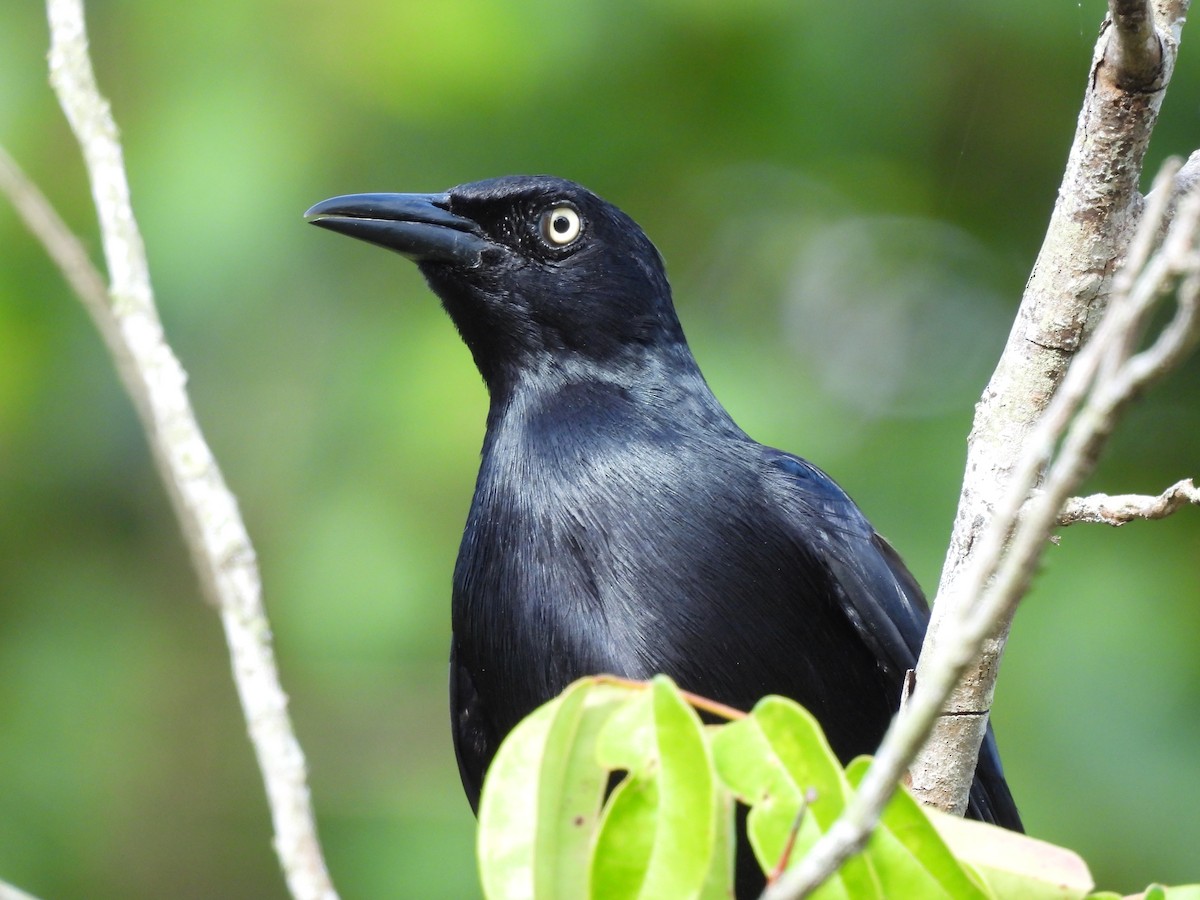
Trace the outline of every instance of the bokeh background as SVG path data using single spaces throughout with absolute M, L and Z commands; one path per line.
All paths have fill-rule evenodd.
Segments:
M 810 457 L 843 482 L 928 587 L 935 585 L 955 505 L 973 404 L 994 364 L 1046 224 L 1072 134 L 1103 4 L 1097 0 L 822 4 L 764 0 L 546 0 L 330 3 L 221 0 L 192 5 L 105 0 L 88 9 L 95 66 L 123 131 L 132 189 L 168 334 L 190 375 L 193 402 L 256 540 L 284 678 L 305 749 L 328 859 L 343 897 L 476 897 L 472 818 L 460 791 L 449 738 L 445 697 L 449 579 L 474 477 L 487 399 L 467 353 L 413 267 L 394 255 L 305 226 L 300 215 L 312 202 L 346 191 L 431 190 L 502 173 L 553 172 L 587 184 L 639 219 L 666 256 L 684 326 L 714 390 L 753 436 Z M 88 319 L 6 203 L 0 201 L 0 877 L 48 898 L 283 898 L 260 785 L 237 705 L 217 618 L 201 599 L 136 420 Z M 1129 892 L 1150 882 L 1200 879 L 1200 515 L 1189 510 L 1163 523 L 1071 528 L 1049 552 L 1007 651 L 994 715 L 1010 781 L 1032 833 L 1083 852 L 1102 886 Z M 100 258 L 83 167 L 45 78 L 47 31 L 40 4 L 10 2 L 0 14 L 0 138 Z M 1200 366 L 1194 360 L 1133 412 L 1089 489 L 1154 492 L 1200 469 Z M 1151 164 L 1200 146 L 1200 60 L 1196 34 L 1185 31 L 1182 56 L 1152 145 Z

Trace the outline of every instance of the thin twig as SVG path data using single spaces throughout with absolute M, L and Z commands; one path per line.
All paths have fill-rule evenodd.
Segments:
M 696 709 L 730 721 L 736 721 L 747 718 L 748 713 L 744 711 L 697 694 L 676 688 L 680 695 L 687 703 Z M 649 690 L 652 686 L 652 681 L 631 679 L 609 674 L 602 674 L 590 677 L 598 683 L 607 684 L 637 690 Z
M 1197 182 L 1200 182 L 1200 151 L 1194 151 L 1188 158 L 1176 176 L 1173 194 L 1177 197 L 1183 196 L 1190 192 Z
M 801 827 L 810 807 L 818 798 L 816 790 L 810 787 L 805 795 L 789 829 L 788 835 L 783 849 L 774 867 L 767 876 L 766 883 L 773 884 L 779 880 L 790 864 Z
M 46 198 L 31 182 L 4 148 L 0 146 L 0 191 L 7 195 L 28 228 L 41 243 L 76 293 L 90 310 L 95 309 L 105 318 L 103 311 L 108 302 L 108 292 L 102 277 L 95 267 L 82 244 L 70 231 Z
M 1188 505 L 1200 505 L 1200 492 L 1191 479 L 1183 479 L 1156 496 L 1128 494 L 1120 495 L 1095 494 L 1091 496 L 1070 498 L 1059 513 L 1058 524 L 1064 526 L 1082 523 L 1104 524 L 1117 527 L 1136 520 L 1153 520 L 1165 518 Z
M 185 390 L 185 373 L 167 343 L 155 308 L 144 247 L 131 207 L 121 148 L 108 103 L 99 92 L 89 57 L 81 0 L 47 0 L 51 33 L 50 80 L 82 149 L 97 210 L 110 282 L 102 297 L 95 287 L 104 280 L 82 263 L 77 242 L 27 181 L 15 193 L 23 214 L 78 292 L 104 337 L 140 417 L 207 598 L 218 608 L 229 644 L 234 678 L 265 784 L 275 832 L 274 842 L 290 891 L 297 900 L 332 900 L 336 897 L 320 852 L 306 779 L 305 761 L 287 714 L 287 699 L 278 681 L 255 555 L 237 506 L 200 431 Z

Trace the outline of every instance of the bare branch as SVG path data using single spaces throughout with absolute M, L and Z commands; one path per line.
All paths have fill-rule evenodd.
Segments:
M 950 543 L 918 671 L 918 684 L 928 680 L 926 659 L 943 639 L 941 633 L 955 602 L 972 603 L 979 595 L 961 588 L 985 544 L 984 527 L 995 518 L 1012 482 L 1018 479 L 1017 462 L 1056 395 L 1060 393 L 1068 368 L 1095 322 L 1101 318 L 1113 276 L 1144 203 L 1136 191 L 1144 155 L 1174 63 L 1186 0 L 1154 0 L 1154 21 L 1163 56 L 1153 89 L 1128 90 L 1119 74 L 1121 62 L 1108 59 L 1111 32 L 1138 33 L 1138 13 L 1129 11 L 1135 4 L 1120 3 L 1120 28 L 1106 27 L 1097 44 L 1085 98 L 1067 167 L 1044 243 L 1033 270 L 1004 353 L 978 405 L 968 447 L 966 473 Z M 964 810 L 979 745 L 982 740 L 1009 621 L 1002 619 L 953 694 L 929 744 L 911 770 L 913 791 L 925 802 L 956 813 Z
M 943 639 L 923 656 L 916 683 L 844 813 L 798 865 L 763 894 L 769 900 L 801 897 L 812 891 L 847 858 L 862 849 L 891 794 L 942 714 L 945 703 L 998 622 L 1006 621 L 1024 593 L 1069 494 L 1089 472 L 1124 408 L 1152 379 L 1165 373 L 1200 337 L 1200 303 L 1200 194 L 1194 193 L 1184 201 L 1161 248 L 1149 257 L 1136 279 L 1119 279 L 1129 290 L 1114 298 L 1110 309 L 1065 376 L 1061 387 L 1027 441 L 1006 492 L 980 539 L 980 546 L 955 588 L 963 594 L 951 597 L 950 612 L 943 618 Z M 1131 356 L 1151 308 L 1173 287 L 1178 287 L 1178 313 L 1148 349 Z M 1039 491 L 1035 483 L 1061 438 L 1061 445 Z M 1148 214 L 1141 228 L 1156 234 L 1161 221 Z M 1163 216 L 1169 203 L 1160 198 L 1153 212 Z M 1161 182 L 1174 176 L 1173 167 L 1160 177 Z
M 1200 491 L 1190 478 L 1178 482 L 1157 496 L 1136 495 L 1132 494 L 1120 495 L 1095 494 L 1085 497 L 1070 498 L 1059 513 L 1058 525 L 1065 526 L 1081 523 L 1105 524 L 1117 527 L 1136 520 L 1152 520 L 1165 518 L 1187 505 L 1200 505 Z
M 107 319 L 104 310 L 108 302 L 108 293 L 102 276 L 95 267 L 82 244 L 63 222 L 46 198 L 26 176 L 4 148 L 0 146 L 0 191 L 7 195 L 31 232 L 41 242 L 68 282 L 95 318 Z
M 1200 182 L 1200 151 L 1194 151 L 1188 158 L 1177 175 L 1175 181 L 1175 196 L 1181 196 L 1190 193 L 1195 184 Z
M 236 505 L 197 424 L 185 388 L 186 375 L 164 338 L 154 302 L 143 243 L 131 207 L 122 151 L 108 104 L 99 92 L 89 58 L 81 0 L 47 0 L 51 32 L 50 79 L 82 149 L 99 218 L 110 283 L 107 291 L 70 232 L 14 166 L 4 166 L 5 183 L 27 222 L 65 272 L 102 333 L 140 417 L 207 598 L 218 607 L 231 653 L 233 673 L 265 783 L 275 831 L 275 845 L 292 895 L 299 900 L 332 900 L 336 897 L 320 853 L 306 780 L 305 762 L 287 713 L 287 699 L 278 681 L 254 551 Z
M 1162 65 L 1163 54 L 1160 42 L 1154 26 L 1153 13 L 1149 0 L 1111 0 L 1111 11 L 1113 32 L 1106 51 L 1106 59 L 1114 70 L 1116 79 L 1127 91 L 1152 90 Z

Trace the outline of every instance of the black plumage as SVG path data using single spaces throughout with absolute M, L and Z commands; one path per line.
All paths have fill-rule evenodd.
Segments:
M 501 738 L 526 714 L 581 675 L 607 671 L 639 679 L 666 671 L 684 688 L 744 709 L 769 692 L 794 697 L 817 717 L 842 761 L 874 751 L 897 705 L 904 672 L 914 666 L 929 614 L 919 588 L 897 555 L 832 479 L 804 459 L 756 443 L 737 426 L 705 384 L 677 320 L 661 256 L 638 226 L 620 210 L 572 182 L 540 176 L 503 178 L 456 187 L 443 194 L 372 194 L 332 198 L 309 210 L 312 223 L 396 250 L 416 262 L 470 348 L 491 396 L 481 466 L 453 581 L 451 691 L 454 737 L 464 787 L 474 808 L 487 766 Z M 971 796 L 970 815 L 1017 829 L 1021 825 L 989 733 Z

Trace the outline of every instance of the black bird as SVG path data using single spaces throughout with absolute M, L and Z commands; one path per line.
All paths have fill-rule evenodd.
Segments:
M 575 183 L 549 176 L 507 177 L 458 186 L 441 194 L 365 194 L 336 197 L 313 206 L 305 216 L 313 224 L 392 249 L 415 261 L 470 349 L 491 398 L 482 461 L 453 580 L 450 688 L 455 747 L 464 788 L 475 809 L 484 774 L 500 741 L 521 718 L 581 675 L 608 672 L 641 679 L 665 671 L 684 688 L 746 710 L 768 692 L 792 697 L 816 715 L 842 762 L 876 749 L 899 701 L 902 677 L 915 664 L 929 615 L 921 590 L 898 556 L 833 479 L 804 459 L 757 443 L 739 428 L 709 389 L 684 338 L 659 252 L 629 216 Z M 968 814 L 1015 830 L 1022 828 L 990 732 L 978 764 Z

